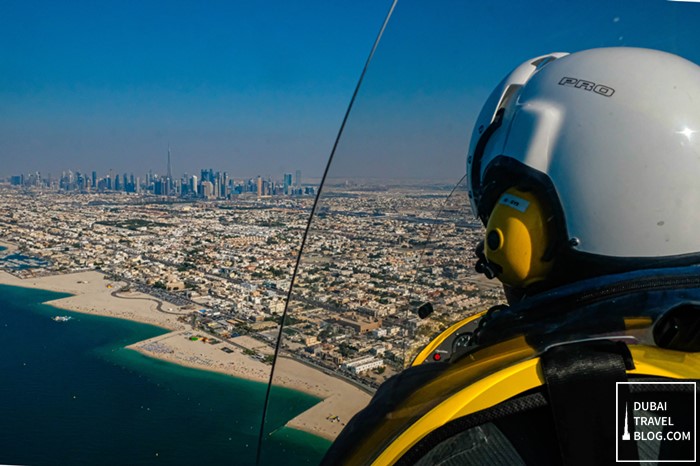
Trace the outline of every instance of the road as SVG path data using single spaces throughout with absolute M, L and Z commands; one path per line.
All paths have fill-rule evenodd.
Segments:
M 150 297 L 132 297 L 120 296 L 119 294 L 122 290 L 115 290 L 110 293 L 112 297 L 124 299 L 146 300 L 155 302 L 157 305 L 156 309 L 160 312 L 167 314 L 179 316 L 186 315 L 191 311 L 187 311 L 183 313 L 179 312 L 175 312 L 169 311 L 163 309 L 163 302 L 157 299 Z

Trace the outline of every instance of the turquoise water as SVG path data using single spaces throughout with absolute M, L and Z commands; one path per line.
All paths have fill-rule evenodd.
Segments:
M 209 372 L 196 370 L 153 359 L 124 348 L 128 344 L 164 333 L 160 328 L 122 320 L 67 312 L 40 303 L 67 295 L 40 290 L 0 286 L 0 369 L 3 381 L 0 388 L 0 464 L 70 465 L 181 464 L 245 465 L 254 463 L 265 385 Z M 291 429 L 281 428 L 265 441 L 264 464 L 317 464 L 329 444 L 323 439 Z M 282 427 L 287 420 L 316 403 L 317 399 L 301 393 L 279 388 L 275 398 L 285 398 L 284 412 L 277 411 L 267 424 Z M 55 315 L 69 315 L 74 318 L 67 322 L 55 322 L 49 318 Z

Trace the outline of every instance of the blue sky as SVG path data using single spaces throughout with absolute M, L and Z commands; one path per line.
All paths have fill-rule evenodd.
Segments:
M 528 59 L 554 51 L 571 52 L 598 47 L 625 46 L 655 48 L 677 54 L 700 64 L 700 3 L 685 3 L 647 0 L 575 2 L 555 0 L 527 0 L 504 2 L 471 2 L 455 0 L 432 2 L 410 0 L 400 2 L 369 71 L 359 99 L 341 143 L 332 176 L 424 177 L 449 179 L 455 182 L 465 173 L 466 152 L 474 121 L 483 103 L 496 84 L 511 70 Z
M 0 157 L 3 161 L 0 176 L 20 171 L 75 169 L 104 171 L 113 168 L 118 171 L 155 169 L 163 172 L 168 141 L 172 147 L 176 173 L 210 167 L 248 176 L 264 171 L 275 174 L 295 169 L 315 170 L 326 159 L 363 64 L 390 4 L 386 1 L 222 2 L 175 1 L 163 2 L 19 2 L 0 2 Z
M 39 170 L 56 174 L 64 169 L 145 173 L 149 169 L 163 173 L 168 141 L 172 147 L 175 173 L 196 173 L 203 167 L 226 170 L 235 177 L 273 175 L 300 169 L 308 176 L 320 175 L 365 60 L 391 2 L 382 0 L 312 1 L 279 1 L 165 2 L 0 2 L 0 176 Z M 700 64 L 700 4 L 645 0 L 581 3 L 554 1 L 485 2 L 401 0 L 364 82 L 340 146 L 334 175 L 455 177 L 464 170 L 464 156 L 473 121 L 489 91 L 507 72 L 528 58 L 553 51 L 573 51 L 602 46 L 643 46 L 674 52 Z

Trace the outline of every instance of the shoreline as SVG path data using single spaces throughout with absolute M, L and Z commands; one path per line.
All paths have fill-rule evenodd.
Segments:
M 0 269 L 0 284 L 25 288 L 39 289 L 70 294 L 71 296 L 48 301 L 43 303 L 61 309 L 82 313 L 123 319 L 156 326 L 172 331 L 185 329 L 187 325 L 178 321 L 176 315 L 158 312 L 155 298 L 140 292 L 119 293 L 120 297 L 111 295 L 127 284 L 105 279 L 105 275 L 96 271 L 89 271 L 64 274 L 21 278 Z M 174 309 L 178 307 L 170 303 L 162 302 Z
M 134 343 L 125 347 L 147 356 L 196 369 L 216 372 L 234 377 L 268 384 L 272 366 L 243 353 L 245 348 L 263 354 L 273 354 L 273 348 L 249 336 L 241 336 L 214 344 L 202 340 L 192 341 L 190 337 L 198 335 L 212 339 L 210 335 L 194 330 L 188 325 L 178 320 L 179 315 L 188 315 L 190 310 L 180 312 L 159 312 L 160 305 L 176 311 L 180 307 L 140 292 L 118 292 L 126 284 L 105 279 L 105 275 L 97 271 L 91 271 L 32 277 L 22 279 L 0 269 L 0 284 L 67 293 L 72 296 L 49 301 L 44 303 L 58 308 L 76 312 L 123 319 L 160 327 L 170 331 L 150 339 Z M 275 385 L 299 391 L 317 397 L 321 401 L 289 421 L 286 426 L 331 440 L 336 437 L 355 412 L 367 405 L 371 396 L 351 384 L 293 359 L 281 357 L 275 370 Z M 230 352 L 221 351 L 226 347 Z

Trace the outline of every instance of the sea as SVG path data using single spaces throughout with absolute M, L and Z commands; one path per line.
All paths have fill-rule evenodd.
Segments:
M 184 367 L 148 357 L 125 347 L 133 343 L 165 333 L 165 329 L 124 320 L 70 312 L 42 303 L 68 296 L 62 293 L 0 285 L 0 464 L 45 465 L 254 465 L 266 385 L 211 372 Z M 265 437 L 261 465 L 295 465 L 318 464 L 330 442 L 310 434 L 284 427 L 288 420 L 317 403 L 318 399 L 300 392 L 274 387 L 275 409 L 268 418 Z M 65 322 L 56 322 L 50 318 L 57 315 L 73 317 Z

